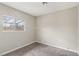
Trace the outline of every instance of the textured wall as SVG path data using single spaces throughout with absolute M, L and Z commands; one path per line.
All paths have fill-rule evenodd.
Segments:
M 77 8 L 75 7 L 73 8 L 72 8 L 64 10 L 49 14 L 41 16 L 40 15 L 37 19 L 37 36 L 38 42 L 40 42 L 53 46 L 60 47 L 66 49 L 68 49 L 75 52 L 77 51 L 77 38 L 76 40 L 77 36 L 76 38 L 77 30 L 77 23 L 76 25 L 77 19 Z
M 1 32 L 3 31 L 2 28 L 2 24 L 0 23 L 0 54 L 2 54 L 3 53 L 11 50 L 22 46 L 25 45 L 27 45 L 33 42 L 35 38 L 35 17 L 29 15 L 24 13 L 12 8 L 8 7 L 4 5 L 1 5 L 0 3 L 0 22 L 3 20 L 3 16 L 5 15 L 10 16 L 12 16 L 16 18 L 21 19 L 25 21 L 25 29 L 27 29 L 23 32 Z

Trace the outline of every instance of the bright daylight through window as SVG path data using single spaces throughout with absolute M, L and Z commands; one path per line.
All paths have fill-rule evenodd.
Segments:
M 24 31 L 24 20 L 22 20 L 16 19 L 11 16 L 4 16 L 3 23 L 3 32 L 12 32 L 16 31 L 14 32 L 19 31 Z

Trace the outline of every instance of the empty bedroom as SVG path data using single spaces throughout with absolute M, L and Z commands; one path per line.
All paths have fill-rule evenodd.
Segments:
M 0 2 L 0 56 L 79 56 L 79 2 Z

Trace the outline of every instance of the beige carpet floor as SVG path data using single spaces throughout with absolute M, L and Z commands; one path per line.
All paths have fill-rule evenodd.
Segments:
M 46 45 L 38 43 L 34 43 L 30 45 L 17 50 L 12 52 L 5 55 L 3 56 L 78 56 L 78 54 L 73 52 L 68 51 L 58 48 Z

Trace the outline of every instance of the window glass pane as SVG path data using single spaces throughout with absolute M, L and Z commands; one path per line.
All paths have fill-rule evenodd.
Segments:
M 14 31 L 14 29 L 15 23 L 14 25 L 15 20 L 10 16 L 5 16 L 3 22 L 3 31 Z
M 16 23 L 15 30 L 16 31 L 24 31 L 24 21 L 22 20 L 16 20 L 16 21 L 15 25 Z

